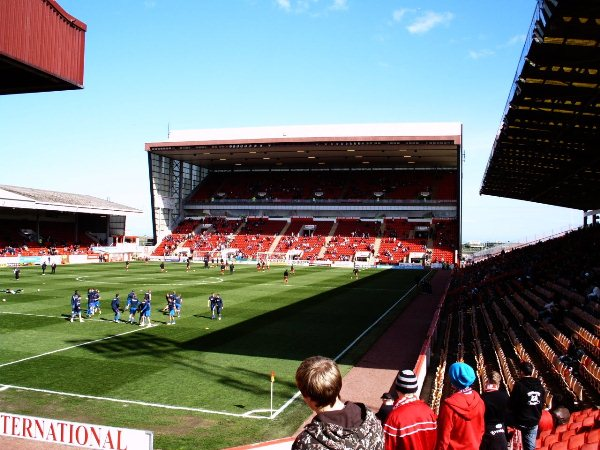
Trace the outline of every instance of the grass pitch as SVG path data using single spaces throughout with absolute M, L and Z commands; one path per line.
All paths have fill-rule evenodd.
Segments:
M 0 392 L 1 409 L 9 412 L 154 431 L 156 449 L 218 449 L 291 435 L 310 413 L 301 400 L 290 401 L 297 391 L 293 376 L 301 359 L 317 354 L 336 358 L 412 287 L 416 272 L 363 270 L 358 281 L 351 278 L 351 269 L 311 268 L 297 267 L 287 286 L 283 282 L 283 267 L 273 266 L 270 271 L 257 272 L 254 266 L 237 265 L 234 274 L 196 264 L 186 273 L 185 264 L 166 263 L 167 271 L 161 274 L 158 263 L 132 263 L 128 272 L 121 263 L 57 267 L 57 273 L 42 275 L 40 267 L 24 267 L 17 282 L 10 268 L 0 269 L 0 289 L 23 289 L 21 294 L 0 293 L 0 344 L 0 385 L 12 386 Z M 134 288 L 140 298 L 147 289 L 152 289 L 152 328 L 113 322 L 110 300 L 119 292 L 123 306 L 128 292 Z M 85 309 L 87 288 L 98 288 L 102 296 L 102 314 L 82 323 L 69 323 L 71 293 L 78 288 Z M 345 373 L 404 306 L 400 304 L 339 360 Z M 160 312 L 165 304 L 164 295 L 173 289 L 183 296 L 182 317 L 172 326 L 166 326 L 167 316 Z M 219 292 L 224 300 L 223 321 L 212 320 L 206 303 L 211 292 Z M 273 412 L 270 408 L 270 372 L 275 372 Z

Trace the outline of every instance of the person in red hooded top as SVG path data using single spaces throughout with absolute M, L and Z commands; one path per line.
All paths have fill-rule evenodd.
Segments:
M 485 411 L 485 404 L 477 392 L 470 388 L 476 378 L 474 371 L 469 365 L 463 362 L 458 362 L 451 365 L 449 371 L 449 378 L 455 392 L 444 400 L 440 409 L 437 424 L 437 437 L 435 450 L 478 450 L 480 446 L 485 429 L 484 415 Z

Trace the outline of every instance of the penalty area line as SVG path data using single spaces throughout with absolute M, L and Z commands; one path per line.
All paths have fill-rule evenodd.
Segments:
M 229 416 L 241 418 L 262 419 L 269 419 L 269 416 L 252 416 L 252 411 L 246 412 L 242 414 L 222 411 L 217 411 L 200 408 L 172 405 L 141 401 L 120 399 L 109 397 L 93 396 L 89 395 L 49 390 L 44 389 L 2 384 L 0 387 L 0 391 L 11 389 L 23 390 L 27 391 L 58 395 L 93 400 L 103 401 L 149 407 L 196 412 Z
M 141 327 L 136 329 L 113 335 L 82 343 L 59 349 L 32 356 L 18 360 L 6 363 L 0 364 L 0 368 L 16 364 L 30 360 L 53 354 L 88 345 L 100 342 L 132 333 L 141 331 L 145 329 L 145 327 Z

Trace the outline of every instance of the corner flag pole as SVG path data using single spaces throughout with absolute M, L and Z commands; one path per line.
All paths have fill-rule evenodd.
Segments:
M 271 419 L 273 416 L 274 411 L 273 408 L 273 390 L 275 378 L 275 372 L 273 371 L 272 370 L 270 380 L 271 384 L 270 391 L 270 403 Z

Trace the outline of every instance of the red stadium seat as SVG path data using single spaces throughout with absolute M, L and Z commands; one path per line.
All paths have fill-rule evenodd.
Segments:
M 576 435 L 576 430 L 569 430 L 562 432 L 560 435 L 560 440 L 564 442 L 567 442 L 571 437 Z
M 586 434 L 586 443 L 598 443 L 600 440 L 600 429 L 595 429 L 593 430 L 592 430 Z
M 557 434 L 550 434 L 543 439 L 543 445 L 547 447 L 550 447 L 555 443 L 559 441 L 559 435 Z
M 550 450 L 568 450 L 567 443 L 568 442 L 562 441 L 558 441 L 560 442 L 556 442 L 550 446 Z
M 572 430 L 577 431 L 583 426 L 583 422 L 579 421 L 577 422 L 570 423 L 567 425 L 568 429 L 568 430 Z
M 596 419 L 593 417 L 587 417 L 583 420 L 582 425 L 582 429 L 585 429 L 583 430 L 588 431 L 594 428 L 595 426 Z
M 539 438 L 542 441 L 547 436 L 553 433 L 553 431 L 551 430 L 545 430 L 540 433 Z
M 600 448 L 598 441 L 593 443 L 587 443 L 580 447 L 580 450 L 599 450 Z
M 585 443 L 585 435 L 583 434 L 576 434 L 569 439 L 568 444 L 568 449 L 570 450 L 574 450 L 578 449 L 584 445 Z

